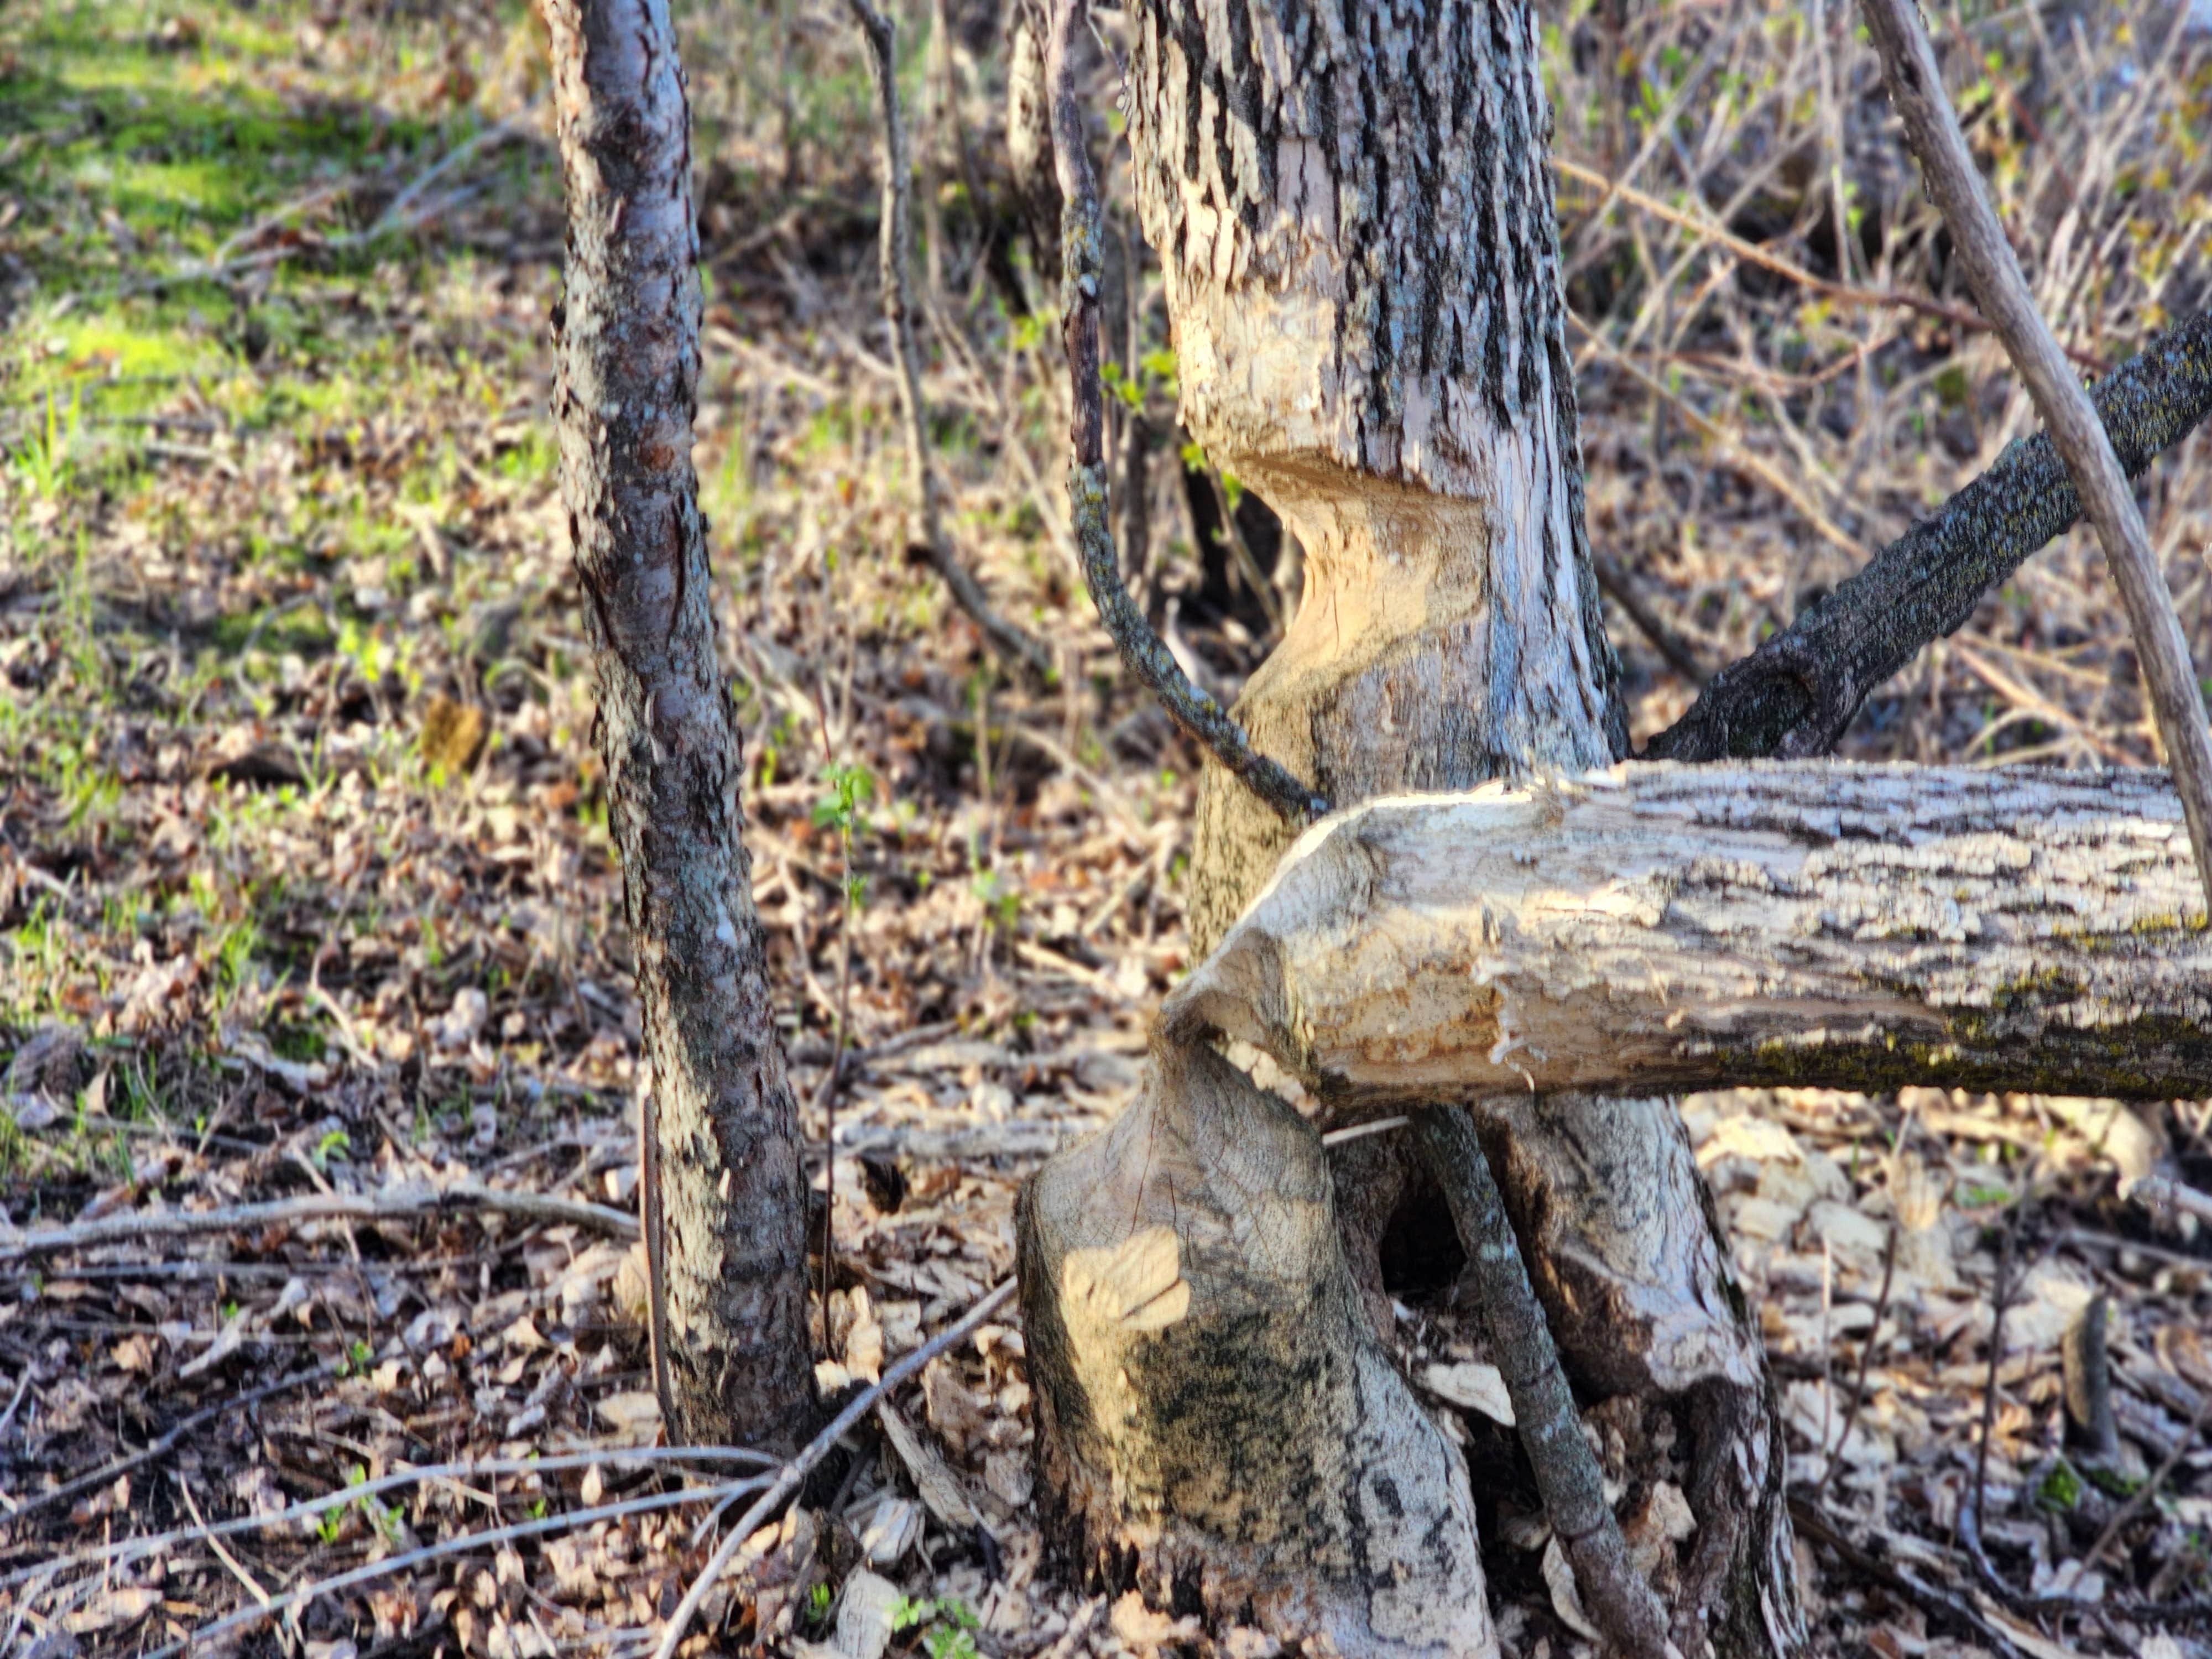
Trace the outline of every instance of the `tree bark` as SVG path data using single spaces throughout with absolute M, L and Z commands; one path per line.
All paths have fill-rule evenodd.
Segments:
M 1998 461 L 1757 651 L 1714 676 L 1688 712 L 1647 745 L 1648 757 L 1689 762 L 1826 752 L 1838 740 L 1868 696 L 1932 641 L 1956 632 L 1980 603 L 2032 555 L 2081 520 L 2081 499 L 2048 434 L 2009 447 Z M 2127 475 L 2138 477 L 2158 454 L 2185 440 L 2212 410 L 2212 312 L 2187 318 L 2092 388 L 2091 400 Z
M 1604 765 L 1626 749 L 1625 730 L 1589 554 L 1534 27 L 1525 4 L 1432 0 L 1344 10 L 1286 0 L 1144 0 L 1134 7 L 1127 103 L 1140 222 L 1163 259 L 1185 424 L 1210 455 L 1267 499 L 1306 549 L 1305 593 L 1295 623 L 1236 708 L 1255 749 L 1335 804 Z M 1355 1283 L 1379 1284 L 1373 1224 L 1387 1206 L 1331 1201 L 1337 1248 L 1316 1243 L 1318 1213 L 1287 1112 L 1232 1068 L 1170 1043 L 1132 1112 L 1105 1137 L 1054 1160 L 1024 1194 L 1020 1245 L 1039 1419 L 1040 1485 L 1060 1549 L 1103 1581 L 1294 1640 L 1322 1628 L 1341 1652 L 1491 1651 L 1472 1523 L 1415 1435 L 1369 1432 L 1420 1413 L 1394 1369 L 1363 1363 L 1376 1331 Z M 1674 1414 L 1702 1476 L 1689 1487 L 1701 1530 L 1683 1559 L 1662 1540 L 1652 1571 L 1683 1651 L 1786 1652 L 1799 1632 L 1776 1419 L 1757 1340 L 1674 1114 L 1648 1103 L 1607 1119 L 1650 1180 L 1642 1207 L 1603 1202 L 1571 1114 L 1491 1115 L 1505 1197 L 1572 1375 L 1595 1388 L 1622 1352 L 1657 1356 L 1626 1379 L 1633 1411 Z M 1211 762 L 1201 784 L 1191 896 L 1194 945 L 1207 949 L 1269 878 L 1297 827 Z M 1067 1312 L 1121 1251 L 1180 1263 L 1188 1304 L 1157 1331 Z M 1373 1555 L 1376 1502 L 1425 1542 L 1382 1573 Z M 1574 1272 L 1606 1285 L 1604 1328 L 1571 1319 L 1556 1298 Z
M 621 858 L 650 1083 L 644 1092 L 644 1216 L 652 1273 L 655 1378 L 670 1430 L 678 1438 L 791 1447 L 811 1407 L 802 1186 L 796 1112 L 773 1013 L 741 826 L 739 744 L 717 650 L 713 586 L 692 460 L 700 310 L 687 102 L 666 0 L 544 0 L 568 224 L 563 298 L 555 314 L 561 478 L 591 647 L 611 830 Z
M 1523 4 L 1443 1 L 1340 11 L 1294 1 L 1153 0 L 1136 10 L 1127 98 L 1139 221 L 1163 261 L 1185 424 L 1212 459 L 1265 497 L 1305 549 L 1305 595 L 1285 641 L 1250 680 L 1236 711 L 1255 745 L 1338 806 L 1394 790 L 1466 788 L 1494 776 L 1603 764 L 1626 740 L 1584 533 L 1580 462 L 1534 19 Z M 1201 784 L 1192 895 L 1194 944 L 1203 951 L 1264 881 L 1295 835 L 1210 766 Z
M 1627 764 L 1571 781 L 1375 803 L 1316 826 L 1224 942 L 1164 1005 L 1163 1039 L 1187 1042 L 1217 1034 L 1255 1042 L 1349 1115 L 1399 1109 L 1407 1102 L 1571 1091 L 1808 1084 L 1878 1091 L 1909 1085 L 2156 1098 L 2201 1093 L 2212 1069 L 2212 946 L 2181 812 L 2163 774 L 2116 774 L 2077 782 L 2033 773 L 1753 763 L 1700 768 Z
M 1054 1158 L 1022 1192 L 1017 1218 L 1025 1336 L 1035 1382 L 1040 1503 L 1048 1534 L 1087 1578 L 1117 1589 L 1138 1587 L 1155 1606 L 1299 1640 L 1322 1635 L 1340 1654 L 1465 1656 L 1494 1653 L 1465 1462 L 1414 1398 L 1379 1344 L 1344 1267 L 1327 1157 L 1311 1125 L 1208 1048 L 1157 1048 L 1138 1098 L 1106 1132 Z

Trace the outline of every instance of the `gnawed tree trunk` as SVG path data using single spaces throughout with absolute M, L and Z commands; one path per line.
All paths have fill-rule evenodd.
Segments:
M 1128 99 L 1140 219 L 1163 259 L 1185 424 L 1214 461 L 1264 495 L 1304 547 L 1305 592 L 1294 626 L 1249 684 L 1237 710 L 1255 746 L 1339 805 L 1395 789 L 1463 789 L 1496 776 L 1604 764 L 1625 749 L 1625 732 L 1585 540 L 1571 365 L 1567 354 L 1534 23 L 1524 5 L 1430 3 L 1310 10 L 1297 1 L 1157 0 L 1139 8 Z M 1232 780 L 1210 767 L 1201 785 L 1192 903 L 1194 945 L 1207 948 L 1271 872 L 1292 833 Z
M 1341 806 L 1376 795 L 1603 766 L 1626 745 L 1588 550 L 1534 21 L 1523 4 L 1443 1 L 1310 11 L 1297 0 L 1147 0 L 1134 7 L 1127 105 L 1140 218 L 1164 264 L 1185 422 L 1212 458 L 1265 495 L 1306 549 L 1305 597 L 1285 642 L 1252 678 L 1236 711 L 1258 750 Z M 1344 1652 L 1468 1651 L 1484 1591 L 1467 1514 L 1425 1469 L 1420 1442 L 1366 1434 L 1376 1413 L 1417 1410 L 1395 1370 L 1358 1369 L 1373 1330 L 1338 1322 L 1355 1282 L 1375 1284 L 1378 1204 L 1345 1204 L 1339 1250 L 1273 1249 L 1295 1227 L 1275 1200 L 1291 1133 L 1224 1145 L 1203 1121 L 1231 1097 L 1253 1122 L 1279 1111 L 1233 1072 L 1193 1091 L 1188 1059 L 1165 1060 L 1126 1127 L 1048 1169 L 1023 1205 L 1024 1290 L 1040 1399 L 1041 1490 L 1061 1505 L 1060 1546 L 1109 1582 L 1298 1638 L 1297 1593 L 1322 1596 L 1330 1637 Z M 1651 1180 L 1643 1206 L 1607 1206 L 1588 1173 L 1589 1116 L 1563 1107 L 1486 1120 L 1510 1169 L 1504 1188 L 1573 1376 L 1589 1395 L 1626 1388 L 1644 1408 L 1674 1414 L 1696 1468 L 1699 1536 L 1658 1572 L 1683 1652 L 1782 1653 L 1800 1626 L 1780 1486 L 1782 1449 L 1756 1331 L 1729 1284 L 1729 1257 L 1672 1111 L 1647 1103 L 1612 1111 L 1613 1133 Z M 1176 1326 L 1133 1335 L 1065 1316 L 1072 1262 L 1109 1260 L 1156 1228 L 1206 1213 L 1231 1217 L 1237 1255 L 1214 1249 Z M 1207 949 L 1267 881 L 1296 832 L 1211 763 L 1201 787 L 1192 896 L 1194 943 Z M 1428 1549 L 1376 1564 L 1367 1493 L 1388 1493 Z M 1363 1385 L 1284 1399 L 1285 1344 Z M 1235 1471 L 1235 1501 L 1132 1472 L 1166 1466 L 1169 1443 L 1178 1466 Z M 1555 1304 L 1571 1271 L 1606 1278 L 1601 1328 Z M 1184 1155 L 1152 1176 L 1155 1148 L 1223 1146 L 1216 1162 Z M 1429 1615 L 1414 1626 L 1394 1620 L 1399 1587 Z M 1107 1176 L 1129 1158 L 1135 1204 Z M 1153 1346 L 1158 1364 L 1106 1362 Z
M 1379 1343 L 1344 1269 L 1328 1160 L 1313 1127 L 1206 1047 L 1158 1049 L 1139 1097 L 1107 1132 L 1054 1159 L 1023 1194 L 1018 1218 L 1025 1335 L 1036 1389 L 1040 1496 L 1047 1527 L 1095 1580 L 1142 1588 L 1155 1606 L 1291 1637 L 1325 1636 L 1340 1653 L 1470 1655 L 1493 1651 L 1465 1461 L 1413 1396 Z
M 712 582 L 691 457 L 700 313 L 688 107 L 665 0 L 545 0 L 568 225 L 554 396 L 562 484 L 590 641 L 610 822 L 623 866 L 650 1085 L 645 1099 L 642 1194 L 651 1273 L 655 1377 L 672 1433 L 680 1439 L 783 1446 L 795 1440 L 812 1401 L 807 1341 L 803 1194 L 795 1110 L 770 998 L 741 829 L 739 744 L 717 653 Z

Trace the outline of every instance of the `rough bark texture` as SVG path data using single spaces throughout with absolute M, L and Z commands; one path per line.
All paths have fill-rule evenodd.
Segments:
M 1215 1032 L 1255 1043 L 1342 1107 L 1552 1091 L 1807 1083 L 1876 1090 L 1912 1084 L 2141 1097 L 2197 1094 L 2212 1072 L 2212 945 L 2179 805 L 2163 775 L 2121 773 L 2088 778 L 1832 763 L 1694 768 L 1627 764 L 1570 782 L 1373 802 L 1316 825 L 1226 940 L 1163 1006 L 1163 1033 L 1182 1042 Z
M 1605 1493 L 1603 1477 L 1558 1359 L 1547 1318 L 1530 1285 L 1513 1226 L 1471 1117 L 1454 1105 L 1436 1105 L 1417 1112 L 1413 1123 L 1442 1188 L 1468 1258 L 1468 1268 L 1492 1352 L 1500 1368 L 1520 1438 L 1529 1454 L 1547 1516 L 1573 1563 L 1583 1602 L 1620 1659 L 1662 1659 L 1666 1650 L 1665 1617 L 1656 1597 L 1630 1562 L 1622 1533 Z
M 680 1438 L 789 1446 L 810 1407 L 801 1174 L 795 1113 L 772 1008 L 741 830 L 739 744 L 716 650 L 712 585 L 691 459 L 700 308 L 687 100 L 665 0 L 544 0 L 569 226 L 554 392 L 563 490 L 590 640 L 611 831 L 621 856 L 650 1082 L 646 1115 L 646 1231 L 653 1266 L 655 1366 L 671 1431 Z
M 1317 11 L 1293 0 L 1145 0 L 1134 6 L 1127 108 L 1140 221 L 1162 257 L 1186 423 L 1212 456 L 1266 496 L 1305 548 L 1305 596 L 1292 629 L 1237 706 L 1255 746 L 1335 802 L 1604 764 L 1626 740 L 1586 542 L 1534 21 L 1522 4 L 1401 3 Z M 1446 1538 L 1453 1506 L 1402 1496 L 1436 1479 L 1417 1439 L 1366 1430 L 1419 1411 L 1395 1370 L 1361 1368 L 1358 1388 L 1289 1394 L 1290 1316 L 1208 1317 L 1204 1416 L 1191 1411 L 1195 1363 L 1126 1364 L 1158 1338 L 1068 1319 L 1057 1261 L 1073 1248 L 1108 1249 L 1155 1224 L 1176 1239 L 1214 1212 L 1253 1242 L 1304 1236 L 1312 1213 L 1281 1203 L 1269 1154 L 1201 1126 L 1212 1098 L 1181 1098 L 1194 1060 L 1176 1051 L 1124 1125 L 1047 1167 L 1024 1200 L 1024 1304 L 1040 1404 L 1040 1492 L 1062 1510 L 1056 1540 L 1095 1571 L 1233 1623 L 1247 1599 L 1270 1627 L 1293 1632 L 1309 1592 L 1340 1651 L 1385 1652 L 1437 1641 L 1344 1591 L 1340 1564 L 1366 1549 L 1364 1494 L 1389 1492 Z M 1572 1263 L 1614 1263 L 1609 1328 L 1574 1328 L 1560 1344 L 1577 1377 L 1596 1376 L 1614 1351 L 1658 1353 L 1629 1413 L 1668 1416 L 1699 1468 L 1733 1471 L 1691 1490 L 1729 1513 L 1698 1514 L 1698 1559 L 1659 1571 L 1678 1632 L 1709 1628 L 1724 1656 L 1786 1651 L 1799 1628 L 1788 1528 L 1778 1498 L 1781 1448 L 1755 1334 L 1741 1305 L 1708 1293 L 1726 1274 L 1692 1163 L 1657 1161 L 1644 1211 L 1591 1202 L 1528 1242 L 1561 1258 L 1533 1264 L 1547 1312 Z M 1210 764 L 1201 790 L 1192 929 L 1204 949 L 1264 884 L 1296 832 L 1226 772 Z M 1264 1307 L 1362 1310 L 1379 1287 L 1375 1231 L 1389 1205 L 1355 1203 L 1335 1249 L 1305 1246 L 1298 1273 L 1274 1273 Z M 1529 1194 L 1577 1192 L 1582 1152 L 1564 1123 L 1534 1113 L 1516 1121 L 1506 1200 L 1520 1224 Z M 1472 1552 L 1455 1543 L 1414 1563 L 1425 1604 L 1458 1621 L 1482 1595 Z M 1735 1340 L 1728 1367 L 1673 1364 L 1671 1332 L 1719 1320 Z M 1188 1470 L 1235 1472 L 1237 1503 L 1218 1501 L 1218 1475 L 1138 1484 L 1127 1470 L 1162 1468 L 1164 1441 Z M 1146 1182 L 1170 1121 L 1189 1166 L 1170 1188 Z M 1193 1306 L 1251 1308 L 1237 1270 Z M 1668 1246 L 1691 1217 L 1706 1256 Z M 1115 1178 L 1144 1193 L 1141 1224 Z
M 1025 1334 L 1036 1388 L 1040 1488 L 1048 1532 L 1071 1541 L 1088 1577 L 1116 1590 L 1138 1586 L 1156 1606 L 1310 1643 L 1318 1634 L 1344 1655 L 1494 1655 L 1465 1461 L 1413 1398 L 1376 1337 L 1344 1267 L 1326 1155 L 1311 1126 L 1208 1048 L 1158 1049 L 1139 1097 L 1106 1133 L 1054 1159 L 1024 1192 L 1018 1217 Z
M 1139 219 L 1163 261 L 1185 424 L 1212 459 L 1260 491 L 1305 549 L 1305 598 L 1285 641 L 1252 678 L 1235 711 L 1256 746 L 1339 805 L 1390 789 L 1461 789 L 1497 775 L 1603 764 L 1626 741 L 1584 537 L 1580 468 L 1533 15 L 1523 4 L 1444 1 L 1338 9 L 1285 0 L 1152 0 L 1135 8 L 1127 100 Z M 1202 950 L 1261 884 L 1295 834 L 1211 767 L 1201 787 L 1192 926 Z
M 1931 641 L 1954 633 L 1971 617 L 1978 604 L 2036 551 L 2081 520 L 2081 500 L 2047 433 L 2011 446 L 1996 464 L 1753 654 L 1716 675 L 1685 715 L 1647 745 L 1649 758 L 1696 762 L 1789 752 L 1808 756 L 1831 749 L 1869 695 Z M 2124 470 L 2132 478 L 2158 454 L 2185 440 L 2212 410 L 2212 312 L 2185 319 L 2095 386 L 2090 396 Z

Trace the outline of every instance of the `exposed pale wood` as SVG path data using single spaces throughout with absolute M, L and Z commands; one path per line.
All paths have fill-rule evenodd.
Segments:
M 1063 1560 L 1117 1594 L 1133 1586 L 1159 1607 L 1257 1626 L 1285 1642 L 1326 1638 L 1335 1653 L 1476 1659 L 1495 1655 L 1465 1461 L 1431 1420 L 1378 1342 L 1347 1273 L 1337 1232 L 1328 1159 L 1315 1130 L 1279 1098 L 1203 1047 L 1156 1052 L 1137 1100 L 1109 1129 L 1054 1159 L 1024 1190 L 1017 1216 L 1024 1325 L 1036 1415 L 1042 1520 Z
M 1224 944 L 1164 1006 L 1164 1029 L 1184 1038 L 1211 1030 L 1253 1042 L 1329 1094 L 1376 1103 L 1569 1089 L 1646 1089 L 1783 1082 L 1875 1088 L 1919 1083 L 2139 1097 L 2201 1093 L 2212 1078 L 2212 949 L 2178 805 L 2161 775 L 2002 773 L 1826 763 L 1686 767 L 1627 764 L 1566 783 L 1372 802 L 1316 825 Z
M 740 834 L 743 760 L 717 645 L 713 582 L 692 459 L 700 311 L 689 112 L 667 0 L 544 0 L 568 224 L 553 392 L 562 484 L 589 641 L 611 836 L 620 854 L 651 1091 L 645 1109 L 643 1176 L 656 1375 L 672 1434 L 717 1443 L 789 1443 L 811 1402 L 797 1117 L 766 977 L 764 946 Z
M 1162 261 L 1184 423 L 1213 461 L 1266 497 L 1305 550 L 1304 594 L 1284 641 L 1249 681 L 1235 712 L 1255 743 L 1339 807 L 1389 790 L 1467 788 L 1494 776 L 1599 765 L 1620 755 L 1626 740 L 1584 533 L 1578 441 L 1533 10 L 1517 0 L 1334 9 L 1285 1 L 1149 0 L 1134 7 L 1127 101 L 1139 219 Z M 1194 943 L 1205 951 L 1263 884 L 1297 829 L 1272 822 L 1210 768 L 1201 785 L 1191 904 Z
M 1386 7 L 1312 8 L 1299 0 L 1136 0 L 1125 100 L 1140 223 L 1162 260 L 1185 422 L 1212 458 L 1273 504 L 1307 555 L 1297 621 L 1236 706 L 1252 744 L 1339 805 L 1402 790 L 1443 790 L 1604 763 L 1625 750 L 1626 728 L 1588 550 L 1534 15 L 1524 0 L 1425 0 Z M 1802 1647 L 1789 1527 L 1779 1498 L 1780 1430 L 1751 1325 L 1671 1112 L 1645 1101 L 1603 1115 L 1644 1181 L 1632 1207 L 1578 1175 L 1594 1115 L 1529 1115 L 1512 1123 L 1499 1179 L 1577 1393 L 1624 1377 L 1626 1417 L 1668 1422 L 1697 1470 L 1695 1547 L 1655 1572 L 1683 1652 L 1761 1659 Z M 1137 1455 L 1189 1393 L 1175 1367 L 1126 1366 L 1121 1411 L 1089 1435 L 1065 1432 L 1040 1405 L 1040 1495 L 1066 1511 L 1060 1533 L 1097 1575 L 1172 1559 L 1203 1606 L 1246 1588 L 1280 1620 L 1300 1595 L 1340 1596 L 1340 1553 L 1238 1542 L 1268 1527 L 1323 1540 L 1353 1536 L 1374 1490 L 1428 1491 L 1433 1456 L 1416 1437 L 1374 1438 L 1366 1425 L 1419 1409 L 1395 1370 L 1362 1370 L 1358 1387 L 1285 1394 L 1275 1321 L 1222 1317 L 1209 1326 L 1207 1413 L 1243 1489 L 1233 1511 L 1206 1485 L 1169 1485 L 1153 1510 L 1130 1502 L 1115 1458 Z M 1206 950 L 1264 884 L 1298 831 L 1218 765 L 1202 776 L 1188 902 L 1194 945 Z M 1406 1182 L 1411 1136 L 1357 1140 L 1334 1158 L 1340 1268 L 1314 1269 L 1282 1305 L 1388 1317 L 1376 1246 Z M 1022 1232 L 1025 1309 L 1041 1323 L 1053 1280 L 1027 1265 L 1043 1240 L 1119 1226 L 1110 1158 L 1095 1146 L 1063 1153 L 1029 1191 L 1036 1224 Z M 1253 1239 L 1291 1234 L 1307 1224 L 1273 1182 L 1249 1173 L 1215 1187 L 1210 1168 L 1192 1171 L 1188 1190 L 1216 1196 L 1157 1212 L 1170 1238 L 1218 1204 Z M 1059 1344 L 1032 1345 L 1032 1382 L 1043 1402 L 1121 1351 L 1110 1334 L 1079 1320 Z M 1182 1061 L 1161 1072 L 1146 1124 L 1191 1120 L 1209 1109 Z M 1376 1617 L 1358 1595 L 1332 1601 L 1323 1626 L 1352 1650 L 1387 1650 Z M 1431 1562 L 1430 1604 L 1464 1609 L 1468 1580 Z M 1556 1299 L 1568 1282 L 1609 1316 L 1601 1328 Z M 1113 1140 L 1122 1158 L 1150 1158 L 1158 1135 Z M 1174 1571 L 1146 1587 L 1177 1607 Z M 1222 1282 L 1220 1307 L 1259 1295 Z

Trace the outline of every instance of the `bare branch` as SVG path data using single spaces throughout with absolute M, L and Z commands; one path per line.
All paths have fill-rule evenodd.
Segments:
M 2127 478 L 2090 399 L 2037 309 L 2013 250 L 1985 193 L 1947 94 L 1915 0 L 1863 0 L 1890 94 L 1931 194 L 1942 212 L 1982 312 L 1988 316 L 2030 392 L 2083 500 L 2125 607 L 2212 912 L 2212 732 L 2185 635 Z
M 1255 750 L 1239 724 L 1185 674 L 1127 594 L 1107 514 L 1100 333 L 1103 231 L 1097 185 L 1091 167 L 1067 47 L 1085 14 L 1086 0 L 1055 0 L 1047 67 L 1055 161 L 1062 198 L 1062 323 L 1071 374 L 1073 454 L 1068 484 L 1073 523 L 1090 594 L 1125 664 L 1159 699 L 1179 726 L 1286 820 L 1300 823 L 1328 810 L 1326 800 L 1279 763 Z
M 22 1232 L 0 1232 L 0 1260 L 14 1260 L 157 1237 L 261 1231 L 321 1220 L 398 1221 L 454 1211 L 488 1210 L 537 1222 L 577 1225 L 625 1241 L 637 1238 L 640 1226 L 635 1216 L 600 1205 L 465 1182 L 444 1188 L 417 1184 L 373 1193 L 311 1194 L 291 1199 L 201 1211 L 120 1212 L 90 1221 Z
M 944 534 L 938 478 L 931 462 L 908 280 L 911 260 L 910 166 L 896 84 L 894 23 L 866 0 L 847 0 L 866 44 L 879 102 L 883 196 L 879 254 L 881 304 L 889 325 L 896 367 L 909 469 L 916 489 L 921 538 L 914 549 L 934 568 L 955 600 L 1001 657 L 1048 678 L 1055 666 L 1045 644 L 999 614 Z
M 1656 1596 L 1632 1565 L 1559 1359 L 1546 1316 L 1534 1292 L 1510 1218 L 1471 1118 L 1463 1108 L 1448 1104 L 1425 1108 L 1413 1119 L 1426 1161 L 1442 1188 L 1468 1257 L 1493 1358 L 1499 1366 L 1514 1409 L 1516 1428 L 1530 1461 L 1549 1521 L 1565 1548 L 1584 1602 L 1613 1651 L 1630 1659 L 1657 1659 L 1668 1651 L 1665 1616 Z
M 1626 571 L 1609 556 L 1593 553 L 1594 572 L 1601 591 L 1614 600 L 1674 669 L 1698 687 L 1706 684 L 1711 674 L 1695 652 L 1654 610 Z
M 1839 302 L 1854 306 L 1909 309 L 1973 332 L 1989 331 L 1993 325 L 1979 315 L 1927 296 L 1898 289 L 1875 289 L 1821 278 L 1763 246 L 1739 236 L 1701 214 L 1685 211 L 1581 164 L 1554 155 L 1553 166 L 1563 175 L 1601 188 L 1604 192 L 1592 216 L 1601 216 L 1614 198 L 1721 247 L 1736 258 Z M 2090 369 L 2101 372 L 2106 365 L 2092 353 L 2069 349 L 2067 355 Z
M 1998 461 L 1757 651 L 1718 672 L 1685 715 L 1647 745 L 1648 757 L 1686 762 L 1822 753 L 1832 748 L 1872 691 L 1910 661 L 1923 646 L 1964 626 L 1981 599 L 2081 517 L 2080 498 L 2048 433 L 2012 446 Z M 2212 312 L 2191 316 L 2097 385 L 2089 398 L 2128 476 L 2141 474 L 2156 455 L 2185 440 L 2212 410 Z
M 2179 1214 L 2189 1214 L 2212 1224 L 2212 1196 L 2172 1179 L 2156 1176 L 2142 1177 L 2130 1186 L 2126 1196 L 2154 1211 L 2166 1209 Z

